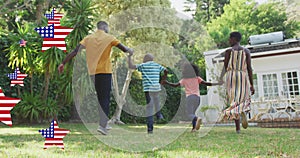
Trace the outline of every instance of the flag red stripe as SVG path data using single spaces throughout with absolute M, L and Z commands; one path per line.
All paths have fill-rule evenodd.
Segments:
M 1 97 L 0 95 L 0 99 L 3 100 L 22 100 L 18 98 L 17 98 L 3 97 L 4 96 Z
M 66 44 L 44 44 L 41 46 L 46 47 L 50 47 L 54 46 L 59 47 L 66 47 Z
M 60 22 L 48 22 L 48 25 L 55 24 L 60 24 Z
M 16 104 L 17 103 L 0 103 L 1 107 L 14 107 Z
M 52 145 L 56 145 L 63 146 L 65 144 L 61 143 L 46 143 L 44 144 L 48 146 Z
M 60 19 L 51 19 L 49 20 L 47 21 L 50 22 L 48 21 L 52 22 L 53 21 L 60 22 Z
M 56 132 L 57 131 L 68 131 L 70 130 L 59 128 L 54 128 Z M 54 126 L 55 126 L 55 125 L 54 124 Z
M 0 114 L 10 114 L 10 111 L 6 110 L 0 110 Z
M 73 29 L 71 28 L 70 28 L 62 26 L 54 26 L 54 29 Z
M 67 131 L 66 133 L 57 133 L 53 132 L 56 133 L 53 135 L 58 136 L 66 136 L 67 135 Z
M 69 32 L 55 32 L 54 30 L 54 35 L 67 35 L 71 33 Z
M 41 50 L 42 52 L 46 52 L 48 50 Z M 67 52 L 67 50 L 63 50 L 63 52 Z
M 63 38 L 44 38 L 44 41 L 65 41 L 65 39 Z
M 61 138 L 47 138 L 44 140 L 49 141 L 61 141 L 63 139 Z
M 0 117 L 0 121 L 12 121 L 11 118 L 4 118 Z

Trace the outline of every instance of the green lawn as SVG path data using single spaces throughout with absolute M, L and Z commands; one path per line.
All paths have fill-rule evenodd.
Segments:
M 110 134 L 106 136 L 97 135 L 96 137 L 89 132 L 83 124 L 65 124 L 61 123 L 60 128 L 72 130 L 64 139 L 65 151 L 58 148 L 43 149 L 44 138 L 38 132 L 39 129 L 47 128 L 50 125 L 42 125 L 31 127 L 20 126 L 8 127 L 1 124 L 0 129 L 0 157 L 60 157 L 97 157 L 101 158 L 130 157 L 134 158 L 139 157 L 153 157 L 162 158 L 166 157 L 187 158 L 212 157 L 300 157 L 300 129 L 267 129 L 252 127 L 246 130 L 242 130 L 241 134 L 237 135 L 234 130 L 234 127 L 214 127 L 210 132 L 201 138 L 199 133 L 190 133 L 188 129 L 174 141 L 167 145 L 157 150 L 144 152 L 131 152 L 115 149 L 101 143 L 100 138 L 105 142 L 110 140 L 113 145 L 119 144 L 123 148 L 127 149 L 134 148 L 136 144 L 143 149 L 147 149 L 147 143 L 143 144 L 143 140 L 132 141 L 138 137 L 138 134 L 133 134 L 129 135 L 121 131 L 132 130 L 140 134 L 146 141 L 157 140 L 169 139 L 171 133 L 183 126 L 181 125 L 173 125 L 172 128 L 164 128 L 164 126 L 157 127 L 165 132 L 157 132 L 150 136 L 146 134 L 144 125 L 139 126 L 127 125 L 120 128 L 114 127 Z M 125 144 L 124 140 L 129 140 Z M 204 127 L 202 130 L 206 130 Z

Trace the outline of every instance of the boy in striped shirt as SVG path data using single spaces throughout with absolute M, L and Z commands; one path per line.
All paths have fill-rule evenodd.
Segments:
M 128 57 L 128 64 L 130 69 L 134 69 L 140 71 L 142 74 L 143 86 L 145 94 L 147 105 L 146 109 L 147 121 L 147 125 L 148 133 L 151 134 L 153 133 L 153 123 L 154 107 L 155 105 L 155 109 L 159 111 L 156 114 L 156 115 L 158 119 L 162 119 L 163 117 L 160 111 L 159 112 L 160 107 L 159 98 L 159 93 L 161 90 L 161 86 L 159 81 L 160 79 L 160 73 L 164 70 L 164 74 L 162 78 L 162 81 L 166 80 L 167 75 L 167 71 L 164 67 L 157 63 L 153 62 L 154 56 L 148 53 L 145 56 L 142 64 L 134 65 L 132 62 L 131 58 L 132 54 L 131 53 Z

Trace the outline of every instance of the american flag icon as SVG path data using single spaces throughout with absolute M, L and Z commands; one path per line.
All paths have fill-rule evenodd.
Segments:
M 25 47 L 27 42 L 28 41 L 26 41 L 23 39 L 21 39 L 19 43 L 21 48 L 23 45 Z
M 58 121 L 53 120 L 51 123 L 50 127 L 47 129 L 43 129 L 38 131 L 40 132 L 45 139 L 44 149 L 46 149 L 53 146 L 56 146 L 62 149 L 64 149 L 64 146 L 63 139 L 70 131 L 65 129 L 59 128 L 57 122 Z
M 14 106 L 21 101 L 21 99 L 15 98 L 5 97 L 4 93 L 3 92 L 1 86 L 0 88 L 0 121 L 5 124 L 9 126 L 12 126 L 12 123 L 10 111 L 12 110 Z
M 64 14 L 58 13 L 57 12 L 55 8 L 54 8 L 50 14 L 45 14 L 45 15 L 48 20 L 48 26 L 44 27 L 35 28 L 35 32 L 36 30 L 43 38 L 42 52 L 44 52 L 52 47 L 56 47 L 66 52 L 66 46 L 65 39 L 69 33 L 73 31 L 73 29 L 71 28 L 64 27 L 60 25 L 60 20 L 62 19 L 63 15 Z
M 24 86 L 24 81 L 23 81 L 25 77 L 26 79 L 27 75 L 28 74 L 22 74 L 19 69 L 20 68 L 16 68 L 14 72 L 14 73 L 7 74 L 8 77 L 10 78 L 11 82 L 10 86 L 12 87 L 16 85 Z

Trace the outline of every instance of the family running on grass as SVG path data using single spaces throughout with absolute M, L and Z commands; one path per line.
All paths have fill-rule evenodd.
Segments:
M 192 132 L 199 130 L 202 119 L 194 114 L 200 103 L 199 83 L 208 86 L 222 85 L 224 82 L 226 86 L 227 97 L 229 105 L 221 114 L 220 119 L 235 120 L 236 132 L 240 134 L 240 118 L 242 118 L 242 125 L 245 130 L 248 126 L 246 114 L 250 111 L 251 98 L 250 94 L 254 95 L 251 61 L 250 50 L 239 45 L 243 36 L 238 32 L 232 32 L 229 37 L 230 49 L 226 50 L 223 70 L 217 83 L 212 83 L 204 81 L 199 75 L 199 69 L 196 65 L 189 63 L 182 64 L 182 79 L 177 83 L 171 83 L 167 81 L 167 69 L 154 61 L 154 56 L 148 52 L 144 57 L 143 63 L 137 65 L 133 65 L 131 57 L 134 53 L 133 49 L 127 47 L 122 44 L 113 36 L 109 34 L 109 25 L 103 21 L 97 22 L 97 31 L 94 33 L 85 37 L 71 53 L 67 55 L 63 62 L 57 67 L 60 74 L 64 69 L 64 65 L 77 55 L 82 49 L 86 49 L 86 58 L 89 75 L 94 84 L 100 106 L 99 111 L 100 116 L 99 127 L 97 131 L 106 136 L 110 128 L 107 123 L 110 105 L 110 96 L 112 80 L 112 74 L 111 51 L 112 47 L 116 47 L 128 54 L 128 68 L 140 71 L 142 74 L 143 87 L 147 104 L 146 108 L 147 122 L 147 130 L 149 134 L 153 134 L 153 118 L 154 114 L 158 119 L 164 119 L 160 111 L 159 94 L 161 90 L 161 84 L 177 87 L 181 86 L 185 88 L 186 98 L 186 111 L 192 123 Z M 163 71 L 163 75 L 160 82 L 160 75 Z M 225 75 L 225 83 L 223 80 Z

